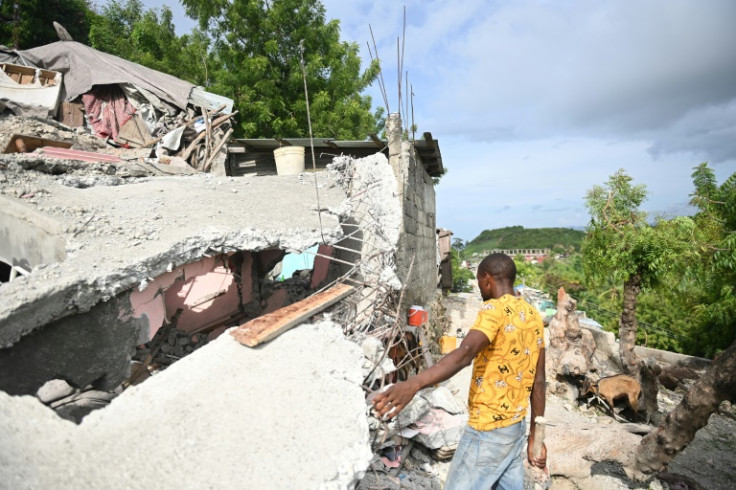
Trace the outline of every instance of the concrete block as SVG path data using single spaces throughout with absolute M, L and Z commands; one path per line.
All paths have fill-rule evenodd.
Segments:
M 443 386 L 441 386 L 436 388 L 428 390 L 421 394 L 422 397 L 426 399 L 432 408 L 439 408 L 451 414 L 458 414 L 466 412 L 466 408 L 460 403 L 458 401 L 449 389 Z

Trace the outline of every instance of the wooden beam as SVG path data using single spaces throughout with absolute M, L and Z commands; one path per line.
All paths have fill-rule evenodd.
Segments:
M 344 284 L 338 284 L 327 290 L 314 295 L 270 313 L 261 316 L 247 322 L 234 329 L 230 333 L 237 341 L 246 346 L 253 347 L 270 340 L 276 337 L 351 294 L 355 288 Z

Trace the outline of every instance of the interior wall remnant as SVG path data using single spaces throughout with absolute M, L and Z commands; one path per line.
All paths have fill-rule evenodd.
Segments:
M 289 303 L 286 293 L 279 293 L 274 299 L 265 295 L 260 281 L 283 257 L 285 252 L 278 248 L 255 252 L 246 251 L 203 258 L 198 261 L 183 265 L 148 282 L 143 290 L 135 289 L 130 292 L 131 316 L 142 320 L 149 325 L 139 343 L 145 343 L 152 339 L 158 329 L 173 318 L 177 311 L 182 310 L 177 319 L 177 329 L 194 333 L 229 322 L 254 317 Z M 121 318 L 129 314 L 122 310 Z
M 12 395 L 34 394 L 47 381 L 53 379 L 64 379 L 72 386 L 80 389 L 92 384 L 97 389 L 110 392 L 127 378 L 130 367 L 130 360 L 139 336 L 139 330 L 145 326 L 139 320 L 132 318 L 123 321 L 118 318 L 122 299 L 114 298 L 106 302 L 99 303 L 88 312 L 56 321 L 31 334 L 25 336 L 11 347 L 0 349 L 0 389 Z
M 453 282 L 451 256 L 451 244 L 452 232 L 439 227 L 437 230 L 439 274 L 439 284 L 442 289 L 447 290 L 453 288 Z

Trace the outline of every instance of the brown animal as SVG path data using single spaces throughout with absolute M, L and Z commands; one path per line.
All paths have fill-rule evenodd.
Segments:
M 581 396 L 586 397 L 590 395 L 601 398 L 608 406 L 614 418 L 618 418 L 614 411 L 614 402 L 619 399 L 625 398 L 629 406 L 633 411 L 636 417 L 638 417 L 638 402 L 641 392 L 641 387 L 638 381 L 630 376 L 620 374 L 599 379 L 598 381 L 584 380 L 581 391 Z

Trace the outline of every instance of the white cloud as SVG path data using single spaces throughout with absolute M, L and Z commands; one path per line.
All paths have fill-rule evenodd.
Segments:
M 339 18 L 344 39 L 359 43 L 365 64 L 368 60 L 369 23 L 373 28 L 383 63 L 391 109 L 397 109 L 396 37 L 401 35 L 404 3 L 407 7 L 405 68 L 415 89 L 415 117 L 420 131 L 431 131 L 440 141 L 444 162 L 449 171 L 437 188 L 438 223 L 471 240 L 481 229 L 507 225 L 542 226 L 580 226 L 589 220 L 582 200 L 587 190 L 623 166 L 637 182 L 647 184 L 650 198 L 643 207 L 652 213 L 686 212 L 692 167 L 704 160 L 713 162 L 719 182 L 736 170 L 736 7 L 734 0 L 496 0 L 348 0 L 324 0 L 328 19 Z M 377 84 L 369 90 L 376 104 L 381 100 Z
M 729 0 L 692 1 L 688 0 L 544 1 L 407 1 L 408 17 L 405 66 L 414 85 L 416 121 L 421 131 L 430 130 L 440 141 L 448 173 L 438 188 L 438 220 L 468 239 L 484 228 L 517 224 L 541 227 L 544 223 L 582 225 L 588 220 L 583 201 L 584 192 L 622 167 L 651 191 L 645 208 L 655 214 L 686 210 L 693 166 L 706 159 L 714 162 L 721 181 L 736 168 L 736 43 L 736 2 Z M 402 5 L 386 0 L 348 2 L 327 0 L 327 13 L 341 18 L 344 36 L 365 45 L 372 23 L 384 62 L 384 74 L 394 110 L 396 105 L 396 36 L 401 35 Z

